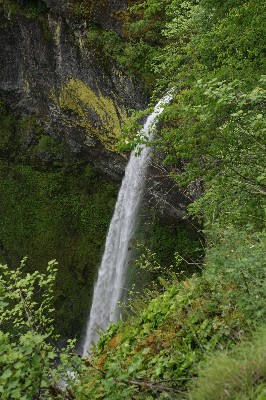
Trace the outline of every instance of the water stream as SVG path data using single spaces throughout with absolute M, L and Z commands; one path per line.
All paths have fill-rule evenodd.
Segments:
M 117 303 L 123 296 L 125 289 L 128 265 L 130 257 L 130 241 L 134 233 L 138 211 L 145 184 L 145 178 L 150 156 L 150 147 L 144 147 L 139 156 L 135 156 L 135 152 L 133 151 L 125 171 L 125 175 L 119 192 L 114 212 L 106 239 L 105 248 L 100 267 L 98 273 L 98 277 L 95 285 L 90 314 L 87 325 L 86 333 L 83 343 L 83 355 L 86 355 L 91 345 L 96 342 L 99 337 L 98 330 L 105 331 L 110 322 L 116 321 L 119 317 L 119 313 L 117 309 Z M 172 92 L 168 92 L 168 94 L 157 103 L 152 114 L 148 118 L 140 134 L 150 138 L 151 133 L 156 121 L 156 117 L 163 111 L 164 107 L 172 98 Z

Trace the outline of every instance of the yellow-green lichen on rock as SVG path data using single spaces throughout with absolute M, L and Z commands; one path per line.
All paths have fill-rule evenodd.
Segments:
M 71 78 L 61 89 L 58 96 L 53 93 L 52 98 L 62 110 L 69 110 L 75 113 L 78 117 L 78 124 L 87 130 L 88 136 L 96 135 L 101 141 L 105 147 L 111 150 L 115 150 L 115 146 L 118 136 L 121 131 L 121 123 L 125 118 L 125 110 L 120 108 L 113 99 L 106 97 L 101 94 L 97 95 L 90 87 L 83 82 L 77 79 Z

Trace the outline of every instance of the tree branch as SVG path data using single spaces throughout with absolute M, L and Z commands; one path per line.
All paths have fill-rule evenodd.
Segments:
M 161 383 L 169 382 L 180 381 L 186 380 L 186 378 L 171 379 L 167 380 L 157 381 L 149 381 L 138 379 L 140 380 L 134 380 L 126 379 L 120 380 L 114 377 L 112 377 L 116 383 L 118 383 L 130 385 L 134 385 L 138 386 L 142 388 L 146 388 L 160 392 L 179 393 L 183 393 L 182 391 L 172 387 L 166 386 L 162 386 Z M 85 360 L 85 364 L 86 364 L 102 374 L 103 376 L 107 376 L 107 372 L 99 368 L 92 364 L 89 360 Z

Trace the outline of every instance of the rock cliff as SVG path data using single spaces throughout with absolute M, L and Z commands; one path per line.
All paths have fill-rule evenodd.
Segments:
M 77 1 L 49 0 L 1 0 L 0 5 L 0 99 L 5 100 L 18 120 L 22 121 L 19 138 L 26 153 L 26 159 L 31 151 L 38 155 L 41 163 L 46 164 L 51 158 L 49 151 L 43 151 L 43 144 L 52 141 L 57 146 L 63 144 L 76 160 L 80 159 L 94 166 L 103 174 L 113 180 L 121 181 L 127 160 L 116 152 L 115 146 L 121 127 L 121 123 L 125 117 L 128 109 L 139 109 L 144 107 L 147 101 L 143 89 L 120 71 L 112 58 L 105 54 L 88 39 L 88 33 L 95 24 L 99 27 L 98 34 L 110 28 L 120 34 L 119 12 L 126 7 L 126 0 Z M 186 204 L 190 201 L 186 194 L 180 192 L 160 166 L 160 160 L 155 168 L 151 168 L 148 189 L 153 206 L 157 206 L 161 213 L 168 213 L 173 219 L 182 219 L 185 215 Z M 188 197 L 195 195 L 195 189 Z M 60 153 L 59 159 L 65 158 Z
M 121 123 L 128 109 L 143 107 L 145 99 L 141 92 L 127 77 L 123 76 L 111 60 L 107 64 L 86 40 L 86 25 L 94 21 L 106 28 L 113 26 L 118 29 L 118 24 L 115 20 L 115 12 L 126 5 L 123 1 L 113 1 L 93 2 L 85 7 L 85 2 L 46 1 L 46 6 L 44 2 L 4 1 L 1 5 L 0 17 L 0 97 L 6 101 L 19 119 L 30 115 L 43 129 L 43 134 L 51 137 L 59 142 L 65 142 L 75 155 L 83 158 L 113 179 L 121 179 L 126 160 L 114 152 L 114 146 Z M 36 141 L 31 141 L 28 132 L 24 138 L 25 143 L 36 145 Z
M 78 0 L 72 0 L 67 2 L 64 0 L 44 0 L 48 7 L 59 14 L 64 15 L 67 19 L 73 23 L 77 23 L 81 21 L 85 21 L 90 24 L 91 22 L 100 24 L 102 27 L 119 31 L 121 26 L 119 19 L 118 13 L 126 8 L 128 0 L 94 0 L 90 1 Z

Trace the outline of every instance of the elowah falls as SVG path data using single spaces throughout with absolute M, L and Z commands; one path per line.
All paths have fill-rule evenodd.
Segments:
M 133 150 L 129 160 L 118 196 L 114 212 L 106 239 L 105 248 L 94 289 L 91 309 L 83 345 L 83 354 L 85 356 L 91 344 L 96 342 L 99 337 L 98 331 L 104 331 L 111 322 L 116 321 L 119 315 L 117 308 L 117 303 L 122 297 L 125 285 L 126 285 L 127 267 L 130 255 L 129 245 L 133 234 L 136 223 L 138 210 L 142 196 L 145 184 L 145 177 L 150 157 L 150 148 L 146 147 L 142 149 L 140 156 L 136 156 Z M 153 112 L 147 119 L 142 131 L 139 134 L 148 137 L 151 135 L 158 115 L 162 113 L 165 104 L 171 100 L 173 91 L 169 91 L 156 105 Z
M 132 400 L 266 400 L 266 245 L 266 0 L 0 0 L 0 400 Z

